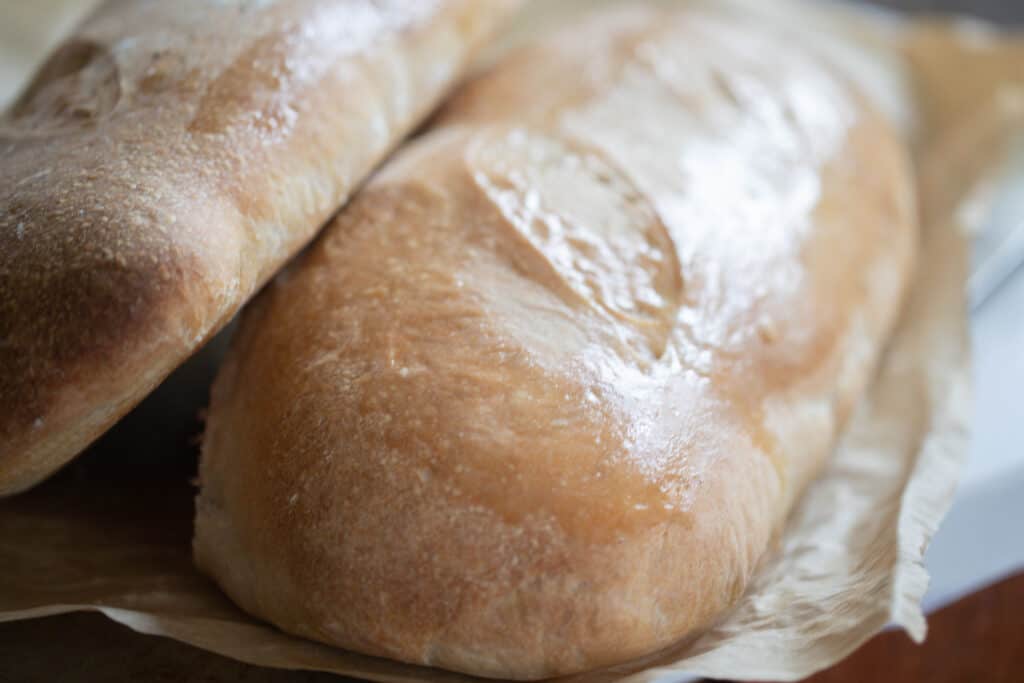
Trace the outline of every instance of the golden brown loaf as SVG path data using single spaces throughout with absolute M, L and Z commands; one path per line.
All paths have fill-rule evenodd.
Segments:
M 691 10 L 666 15 L 636 8 L 598 15 L 517 54 L 463 90 L 429 133 L 403 151 L 370 182 L 309 253 L 270 286 L 246 314 L 215 388 L 203 455 L 194 549 L 197 561 L 241 607 L 289 632 L 365 653 L 493 677 L 540 678 L 600 667 L 657 650 L 705 626 L 739 597 L 794 500 L 826 458 L 842 423 L 861 394 L 900 305 L 915 251 L 914 193 L 904 147 L 885 119 L 819 56 L 805 52 L 792 39 L 728 14 Z
M 55 53 L 0 122 L 0 496 L 31 486 L 66 462 L 128 410 L 228 320 L 242 304 L 290 256 L 302 247 L 386 152 L 437 102 L 493 26 L 519 0 L 176 0 L 172 2 L 108 1 Z

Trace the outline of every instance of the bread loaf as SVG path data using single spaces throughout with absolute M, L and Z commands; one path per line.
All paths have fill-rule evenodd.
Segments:
M 534 679 L 594 669 L 650 653 L 698 632 L 739 598 L 802 489 L 821 467 L 866 383 L 900 307 L 916 249 L 915 200 L 905 146 L 890 124 L 835 68 L 792 36 L 726 12 L 692 9 L 667 13 L 635 8 L 600 14 L 523 49 L 459 92 L 430 130 L 386 165 L 299 262 L 268 287 L 246 314 L 215 386 L 202 458 L 194 547 L 196 562 L 243 608 L 289 632 L 364 653 L 491 677 Z
M 144 396 L 230 318 L 242 303 L 309 239 L 386 152 L 431 109 L 468 63 L 469 55 L 517 0 L 270 0 L 176 0 L 172 3 L 125 0 L 105 2 L 54 54 L 0 122 L 0 496 L 31 486 L 74 456 Z

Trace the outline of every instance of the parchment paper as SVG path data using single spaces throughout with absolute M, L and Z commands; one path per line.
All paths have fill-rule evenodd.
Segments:
M 914 116 L 903 75 L 893 79 L 884 62 L 917 75 L 915 101 L 929 105 L 942 99 L 933 88 L 946 88 L 940 80 L 926 78 L 934 53 L 948 60 L 956 39 L 943 27 L 941 39 L 884 20 L 862 35 L 876 42 L 902 45 L 908 60 L 893 52 L 865 67 L 865 78 L 890 79 L 882 88 L 905 88 L 890 105 L 914 130 L 920 172 L 923 248 L 912 295 L 871 390 L 855 414 L 822 477 L 813 484 L 793 514 L 778 545 L 737 607 L 699 638 L 629 665 L 573 678 L 579 681 L 643 681 L 684 672 L 720 678 L 794 680 L 835 663 L 890 622 L 902 627 L 915 639 L 924 638 L 926 625 L 919 605 L 928 583 L 922 556 L 950 501 L 966 449 L 969 402 L 964 284 L 968 268 L 962 199 L 992 170 L 1009 133 L 1018 128 L 1019 103 L 998 79 L 979 94 L 978 116 L 936 114 L 924 109 Z M 465 676 L 360 656 L 288 636 L 243 614 L 193 568 L 190 556 L 192 496 L 190 452 L 181 461 L 133 465 L 94 458 L 78 463 L 38 489 L 0 503 L 0 622 L 93 609 L 139 632 L 165 636 L 253 664 L 282 668 L 322 670 L 382 681 L 425 682 L 473 680 Z M 802 4 L 784 2 L 802 18 L 795 26 L 812 27 L 839 58 L 851 47 L 832 40 L 836 20 Z M 859 33 L 866 25 L 842 21 L 846 35 Z M 559 4 L 556 14 L 566 12 L 573 3 Z M 881 56 L 878 44 L 864 48 Z M 546 15 L 555 3 L 539 6 Z M 522 26 L 540 23 L 537 15 Z

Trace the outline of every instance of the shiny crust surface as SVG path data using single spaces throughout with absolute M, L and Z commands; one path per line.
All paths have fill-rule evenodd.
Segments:
M 196 560 L 242 607 L 287 631 L 357 651 L 490 677 L 536 679 L 608 666 L 669 646 L 706 625 L 740 596 L 795 500 L 829 454 L 838 430 L 863 390 L 901 304 L 916 247 L 913 183 L 904 147 L 888 123 L 822 58 L 801 48 L 795 39 L 729 14 L 697 9 L 665 14 L 635 8 L 597 15 L 516 54 L 460 91 L 428 133 L 386 165 L 299 263 L 274 282 L 248 311 L 215 388 L 203 455 L 195 541 Z
M 517 0 L 176 0 L 172 2 L 113 0 L 106 2 L 52 55 L 0 122 L 0 496 L 27 488 L 66 462 L 128 410 L 230 318 L 242 303 L 314 234 L 388 150 L 433 107 L 466 66 L 472 52 Z

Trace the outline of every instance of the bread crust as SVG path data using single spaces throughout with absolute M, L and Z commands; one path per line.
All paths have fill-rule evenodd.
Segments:
M 289 632 L 364 653 L 490 677 L 536 679 L 596 669 L 650 653 L 696 633 L 739 598 L 797 496 L 826 459 L 845 417 L 862 394 L 905 292 L 916 246 L 913 182 L 904 146 L 887 122 L 836 70 L 788 36 L 730 14 L 691 9 L 668 14 L 636 9 L 597 15 L 509 58 L 458 93 L 428 134 L 399 153 L 363 190 L 305 257 L 266 290 L 248 312 L 214 390 L 202 460 L 194 548 L 197 563 L 243 608 Z
M 0 466 L 0 495 L 15 493 L 38 482 L 82 450 L 217 331 L 268 278 L 313 235 L 387 151 L 432 108 L 468 64 L 471 54 L 517 0 L 354 0 L 342 3 L 320 0 L 142 2 L 125 0 L 106 2 L 55 52 L 0 122 Z

